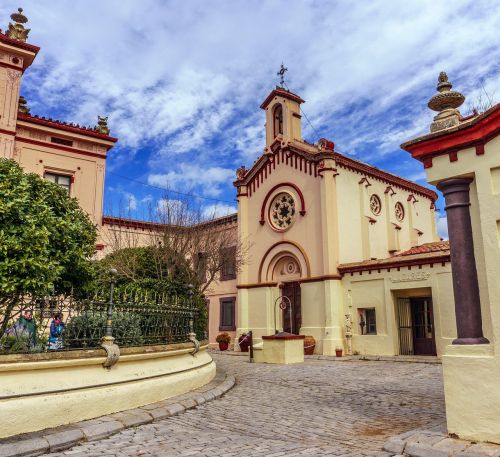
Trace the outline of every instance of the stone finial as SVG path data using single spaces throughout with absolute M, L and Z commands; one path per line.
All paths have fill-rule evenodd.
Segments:
M 109 135 L 110 131 L 107 124 L 108 116 L 104 117 L 98 116 L 98 122 L 94 129 L 98 132 L 107 135 Z
M 18 7 L 18 12 L 14 13 L 10 16 L 14 23 L 15 24 L 9 23 L 8 29 L 6 33 L 7 36 L 13 39 L 25 42 L 31 29 L 25 28 L 23 24 L 27 23 L 28 21 L 27 17 L 23 13 L 23 9 Z
M 30 114 L 30 109 L 27 103 L 27 100 L 22 96 L 19 97 L 18 111 L 21 113 L 26 114 Z
M 433 110 L 438 112 L 433 121 L 430 127 L 431 132 L 437 131 L 452 127 L 459 124 L 460 120 L 460 113 L 457 108 L 462 105 L 466 98 L 459 92 L 451 90 L 453 85 L 449 81 L 446 72 L 439 73 L 437 88 L 438 93 L 431 97 L 428 103 L 428 107 Z
M 247 171 L 245 166 L 243 165 L 237 169 L 236 172 L 236 178 L 239 180 L 243 179 L 245 176 Z

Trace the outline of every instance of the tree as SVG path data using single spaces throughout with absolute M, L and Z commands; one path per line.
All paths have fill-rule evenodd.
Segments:
M 133 281 L 144 277 L 146 270 L 148 276 L 160 280 L 176 280 L 194 285 L 201 293 L 205 293 L 227 268 L 235 275 L 244 263 L 248 249 L 245 242 L 238 239 L 236 223 L 236 214 L 217 218 L 214 213 L 206 214 L 201 207 L 196 207 L 196 199 L 188 197 L 184 200 L 170 199 L 167 193 L 150 211 L 150 219 L 155 222 L 148 224 L 148 229 L 134 232 L 127 227 L 114 226 L 109 231 L 107 240 L 114 253 L 107 257 L 113 267 L 117 269 L 120 276 Z
M 90 259 L 95 252 L 96 228 L 88 216 L 80 207 L 77 200 L 69 196 L 66 190 L 32 173 L 25 173 L 14 160 L 0 159 L 0 309 L 1 315 L 0 336 L 5 332 L 12 313 L 20 299 L 27 294 L 66 294 L 75 289 L 83 288 L 93 271 Z

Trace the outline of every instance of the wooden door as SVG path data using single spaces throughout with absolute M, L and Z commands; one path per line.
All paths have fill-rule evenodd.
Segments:
M 433 316 L 432 299 L 429 297 L 425 297 L 421 298 L 411 298 L 412 323 L 413 343 L 414 355 L 436 355 L 435 335 L 434 328 Z
M 286 332 L 298 335 L 301 327 L 301 298 L 300 283 L 296 282 L 285 283 L 282 291 L 282 295 L 287 297 L 290 301 L 290 305 L 283 311 L 283 330 Z

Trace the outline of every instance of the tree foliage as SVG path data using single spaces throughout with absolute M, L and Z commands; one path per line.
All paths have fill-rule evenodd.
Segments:
M 88 216 L 80 207 L 77 200 L 70 197 L 65 189 L 32 173 L 25 173 L 14 160 L 0 159 L 0 304 L 25 294 L 69 293 L 72 289 L 82 287 L 93 273 L 90 260 L 95 251 L 96 228 Z

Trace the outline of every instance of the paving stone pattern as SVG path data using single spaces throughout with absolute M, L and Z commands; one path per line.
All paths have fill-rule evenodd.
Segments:
M 182 414 L 122 431 L 106 439 L 86 443 L 62 452 L 49 454 L 53 457 L 114 456 L 215 456 L 219 457 L 240 456 L 355 456 L 386 457 L 396 454 L 381 450 L 389 437 L 417 428 L 432 428 L 444 422 L 444 408 L 441 366 L 434 364 L 350 360 L 343 362 L 308 359 L 303 365 L 281 365 L 249 364 L 246 358 L 215 354 L 216 363 L 236 378 L 236 385 L 218 400 L 203 404 Z

